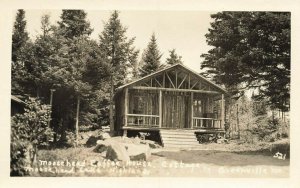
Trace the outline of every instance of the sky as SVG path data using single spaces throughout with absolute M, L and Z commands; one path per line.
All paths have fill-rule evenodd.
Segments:
M 213 20 L 209 16 L 215 12 L 193 11 L 132 11 L 124 10 L 120 12 L 120 19 L 122 24 L 128 28 L 126 35 L 129 37 L 136 37 L 134 45 L 140 50 L 140 56 L 150 40 L 152 33 L 156 34 L 159 51 L 163 54 L 161 61 L 163 64 L 169 55 L 170 50 L 175 49 L 178 55 L 182 56 L 182 59 L 185 65 L 197 72 L 200 72 L 200 64 L 203 60 L 200 55 L 207 52 L 211 47 L 207 45 L 205 35 L 208 31 L 210 24 Z M 53 25 L 60 20 L 61 10 L 25 10 L 26 12 L 25 18 L 27 22 L 27 30 L 33 40 L 40 31 L 40 24 L 41 16 L 46 13 L 51 15 L 50 20 Z M 103 31 L 104 23 L 110 18 L 111 11 L 95 10 L 86 10 L 87 14 L 87 20 L 90 22 L 91 26 L 94 30 L 90 37 L 99 41 L 98 35 Z

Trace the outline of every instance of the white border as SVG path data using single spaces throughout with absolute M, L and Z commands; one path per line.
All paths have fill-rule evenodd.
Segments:
M 0 0 L 0 29 L 0 78 L 1 82 L 0 87 L 0 97 L 1 101 L 0 112 L 1 121 L 0 128 L 0 187 L 74 187 L 115 187 L 120 186 L 141 187 L 189 187 L 193 186 L 222 187 L 282 187 L 300 187 L 299 159 L 300 159 L 298 148 L 299 148 L 300 122 L 299 114 L 300 106 L 300 91 L 299 93 L 300 79 L 296 74 L 300 72 L 299 57 L 299 44 L 300 22 L 299 18 L 300 10 L 300 4 L 298 0 L 245 0 L 241 1 L 227 0 L 160 0 L 100 0 L 45 0 L 41 1 L 37 0 L 26 1 L 8 0 Z M 11 38 L 13 19 L 13 10 L 21 8 L 24 9 L 79 9 L 102 10 L 180 10 L 217 11 L 251 11 L 255 10 L 262 11 L 288 11 L 292 12 L 292 56 L 291 63 L 292 67 L 291 94 L 291 155 L 290 178 L 280 179 L 226 178 L 123 178 L 81 178 L 76 177 L 72 178 L 13 178 L 9 177 L 9 163 L 10 159 L 9 152 L 10 128 L 10 72 Z

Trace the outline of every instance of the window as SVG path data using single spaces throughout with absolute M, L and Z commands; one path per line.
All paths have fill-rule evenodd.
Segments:
M 195 117 L 202 117 L 203 113 L 202 105 L 202 101 L 200 99 L 196 99 L 195 101 L 194 99 L 193 110 L 194 114 L 192 115 Z

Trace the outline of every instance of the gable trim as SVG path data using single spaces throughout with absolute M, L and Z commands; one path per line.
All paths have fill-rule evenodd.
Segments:
M 192 74 L 198 78 L 199 78 L 221 90 L 222 92 L 227 93 L 227 91 L 225 89 L 209 80 L 198 74 L 198 73 L 191 69 L 181 64 L 177 64 L 173 65 L 157 71 L 146 76 L 133 81 L 121 86 L 116 89 L 117 91 L 127 87 L 134 84 L 142 81 L 155 76 L 165 71 L 167 71 L 173 68 L 178 66 L 181 67 Z

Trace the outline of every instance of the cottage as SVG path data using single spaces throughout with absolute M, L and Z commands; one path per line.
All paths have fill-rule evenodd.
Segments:
M 186 145 L 198 144 L 196 137 L 196 133 L 213 133 L 224 132 L 225 101 L 224 97 L 226 90 L 206 79 L 200 75 L 181 64 L 176 64 L 129 83 L 118 88 L 115 97 L 116 118 L 114 130 L 120 133 L 126 135 L 128 131 L 155 131 L 159 133 L 163 145 L 179 144 Z

